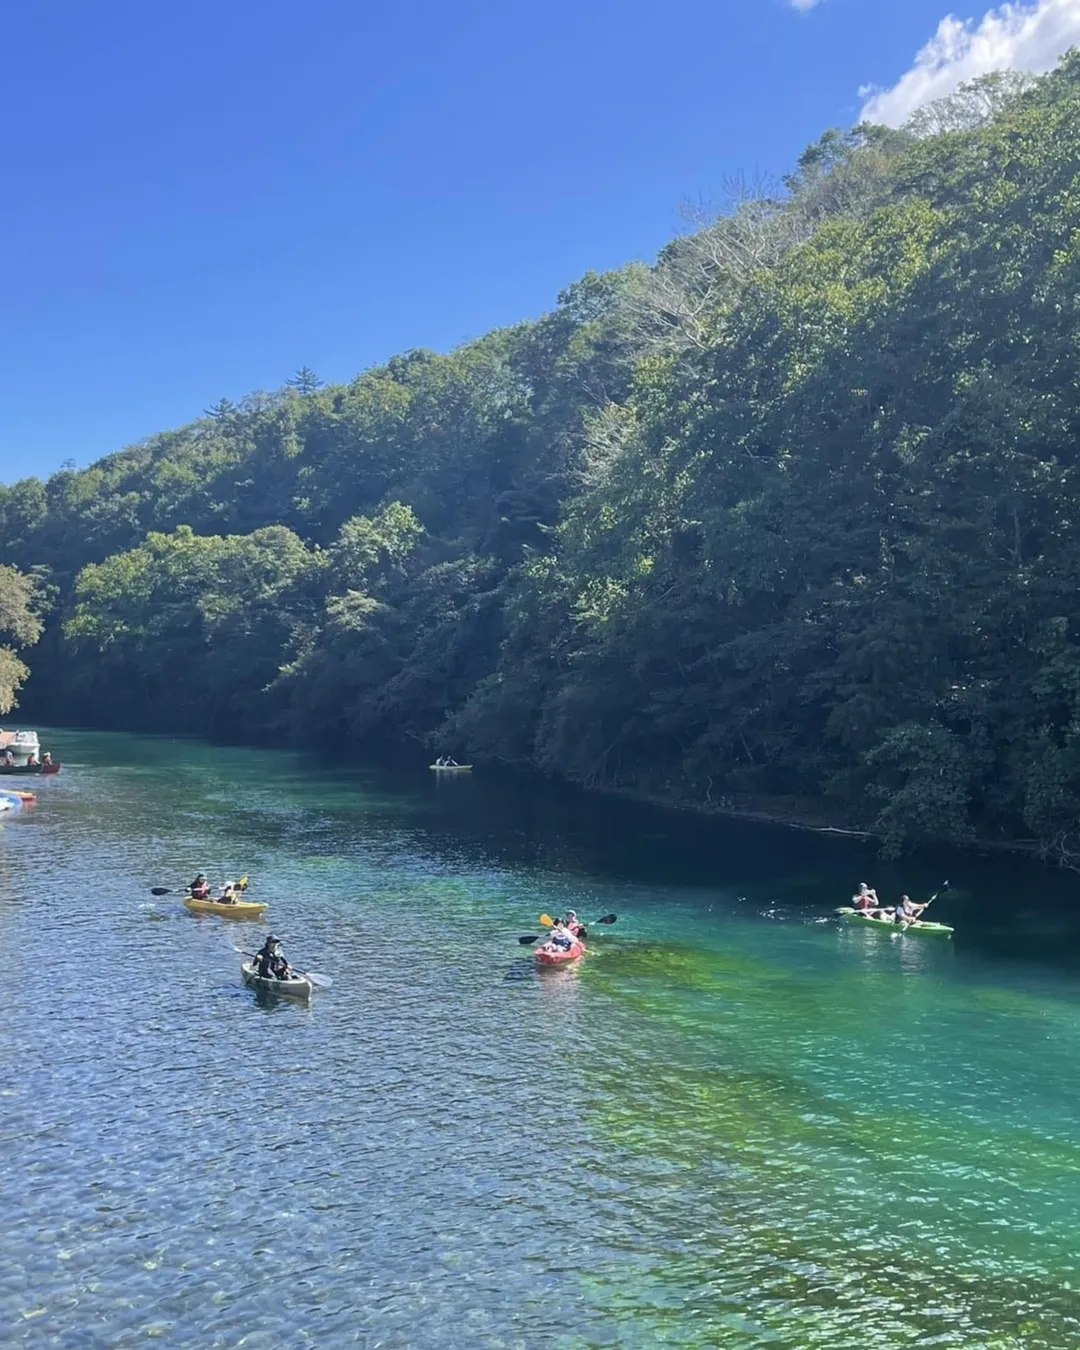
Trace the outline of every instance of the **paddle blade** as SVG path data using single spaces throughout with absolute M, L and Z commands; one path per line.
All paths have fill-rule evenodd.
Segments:
M 152 887 L 150 893 L 155 896 L 162 896 L 170 894 L 169 888 L 162 887 L 158 886 L 159 887 Z
M 544 927 L 554 927 L 555 920 L 550 916 L 546 914 L 542 914 L 538 920 Z
M 333 980 L 329 977 L 311 972 L 304 972 L 305 977 L 317 988 L 322 989 L 329 989 L 333 987 Z
M 618 916 L 613 913 L 602 916 L 594 922 L 597 924 L 611 925 L 617 922 Z
M 526 935 L 517 937 L 520 945 L 527 946 L 533 944 L 538 940 L 538 935 Z

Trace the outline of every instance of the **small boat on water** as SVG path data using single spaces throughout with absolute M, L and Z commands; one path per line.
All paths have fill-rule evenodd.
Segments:
M 192 913 L 217 915 L 228 918 L 259 918 L 269 906 L 267 902 L 240 900 L 231 902 L 216 900 L 212 898 L 198 899 L 188 895 L 182 902 Z
M 430 770 L 439 773 L 469 773 L 473 771 L 473 765 L 445 764 L 436 764 L 429 765 Z
M 851 907 L 841 907 L 835 912 L 850 923 L 866 925 L 894 932 L 916 933 L 926 935 L 949 936 L 955 931 L 951 926 L 923 920 L 916 920 L 906 924 L 897 924 L 892 919 L 875 917 L 858 911 Z
M 302 974 L 295 973 L 284 979 L 260 976 L 257 972 L 254 962 L 244 962 L 241 968 L 244 983 L 250 987 L 272 994 L 305 1000 L 309 1000 L 314 988 L 312 981 Z
M 61 765 L 52 761 L 41 763 L 42 754 L 37 733 L 33 731 L 7 731 L 0 729 L 0 774 L 23 775 L 52 775 L 59 772 Z M 5 762 L 10 754 L 11 763 Z
M 562 966 L 575 962 L 583 956 L 587 949 L 583 942 L 577 939 L 569 949 L 555 947 L 548 943 L 537 949 L 534 955 L 537 965 L 548 968 Z

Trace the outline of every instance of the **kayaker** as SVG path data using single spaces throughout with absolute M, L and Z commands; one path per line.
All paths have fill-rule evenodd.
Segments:
M 880 908 L 880 903 L 875 891 L 868 887 L 867 883 L 863 882 L 859 886 L 857 894 L 853 897 L 852 902 L 854 908 L 861 913 L 866 913 Z
M 190 884 L 189 889 L 192 898 L 197 899 L 207 899 L 210 894 L 210 886 L 204 874 L 200 872 Z
M 585 935 L 585 929 L 583 924 L 579 920 L 576 911 L 568 908 L 565 920 L 563 922 L 564 926 L 575 939 L 582 939 Z
M 908 895 L 903 895 L 893 914 L 894 922 L 908 924 L 917 922 L 927 906 L 915 904 Z
M 51 752 L 44 752 L 42 756 L 42 766 L 52 766 L 52 761 Z
M 222 887 L 218 900 L 219 903 L 228 904 L 233 904 L 237 903 L 236 891 L 237 883 L 233 882 L 229 882 Z
M 277 937 L 271 934 L 255 957 L 256 974 L 264 978 L 272 978 L 285 979 L 290 975 L 289 966 Z
M 562 920 L 557 920 L 553 926 L 548 945 L 559 950 L 569 951 L 573 947 L 575 940 L 575 936 L 567 927 Z
M 273 958 L 277 940 L 275 936 L 271 934 L 266 939 L 263 945 L 255 955 L 253 961 L 257 975 L 266 978 L 270 975 L 269 964 Z

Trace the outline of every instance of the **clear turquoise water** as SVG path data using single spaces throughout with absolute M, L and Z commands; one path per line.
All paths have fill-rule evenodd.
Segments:
M 320 767 L 296 755 L 63 732 L 51 739 L 66 768 L 0 836 L 0 945 L 8 977 L 0 1007 L 0 1344 L 123 1347 L 158 1337 L 170 1346 L 571 1347 L 1064 1347 L 1080 1344 L 1074 1252 L 1080 1212 L 1080 1038 L 1076 882 L 998 860 L 921 859 L 886 873 L 865 849 L 809 835 L 683 817 L 507 778 L 436 780 L 422 766 Z M 267 925 L 195 919 L 149 886 L 184 882 L 200 865 L 216 876 L 248 871 L 294 961 L 336 981 L 310 1008 L 259 999 L 240 984 L 238 949 L 254 949 Z M 937 906 L 959 929 L 952 941 L 842 928 L 825 918 L 860 879 L 924 894 L 949 871 L 955 887 Z M 580 969 L 537 974 L 516 937 L 568 903 L 588 916 L 618 912 Z

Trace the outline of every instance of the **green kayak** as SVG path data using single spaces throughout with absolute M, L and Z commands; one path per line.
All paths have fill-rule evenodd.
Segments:
M 875 918 L 857 911 L 850 907 L 840 907 L 836 913 L 851 922 L 892 931 L 930 935 L 950 935 L 955 931 L 951 926 L 927 921 L 915 921 L 905 926 L 896 924 L 890 919 Z

